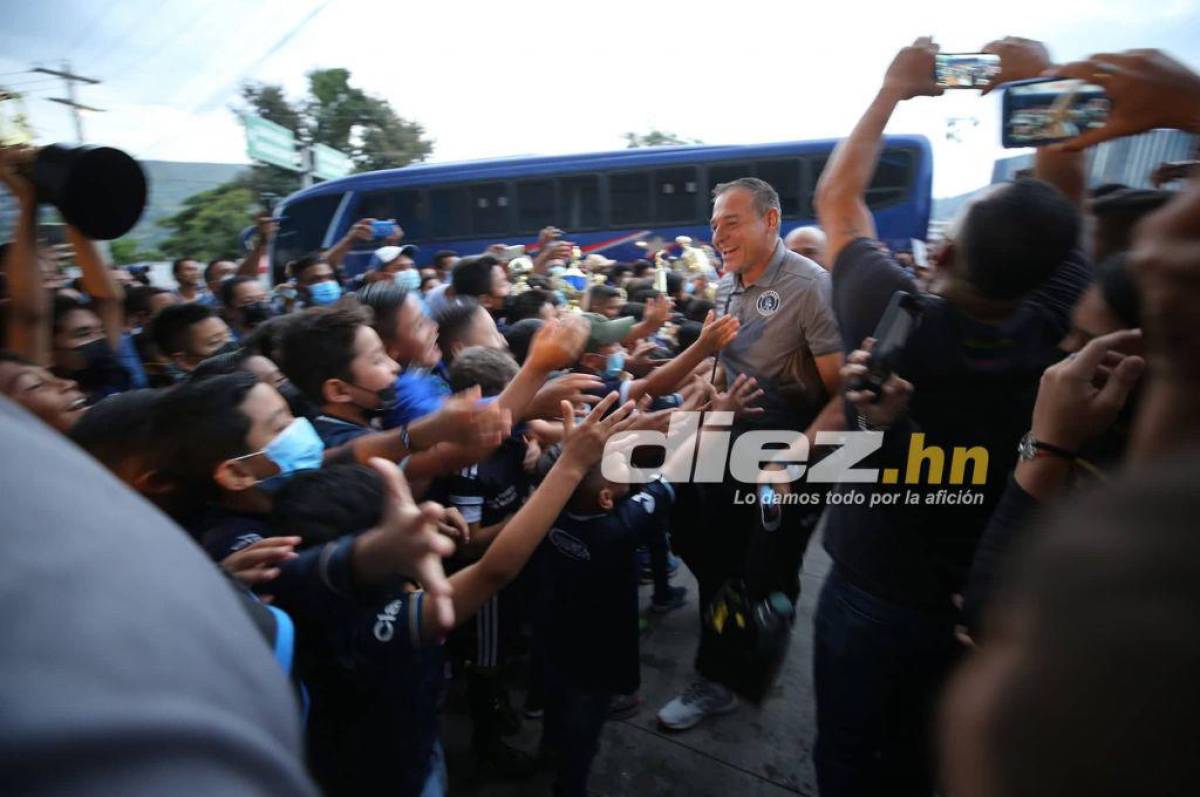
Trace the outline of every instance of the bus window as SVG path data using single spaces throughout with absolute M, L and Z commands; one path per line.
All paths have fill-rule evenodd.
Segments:
M 755 176 L 771 185 L 779 195 L 782 215 L 788 218 L 799 216 L 801 207 L 800 160 L 792 158 L 783 160 L 757 161 L 755 165 Z
M 419 240 L 428 237 L 427 211 L 422 191 L 416 189 L 376 191 L 364 194 L 350 222 L 365 218 L 381 220 L 394 219 L 404 231 L 405 237 L 411 240 Z
M 461 187 L 430 190 L 432 234 L 434 238 L 452 238 L 471 233 L 471 199 L 466 188 Z
M 651 173 L 647 171 L 639 172 L 613 173 L 609 175 L 610 226 L 615 227 L 647 223 L 651 220 Z
M 325 237 L 335 213 L 343 197 L 343 193 L 334 193 L 309 198 L 289 203 L 282 210 L 282 220 L 275 238 L 272 253 L 273 280 L 278 283 L 282 278 L 282 270 L 287 262 L 322 249 Z
M 869 208 L 876 209 L 888 206 L 904 200 L 908 194 L 913 164 L 913 153 L 909 150 L 893 150 L 884 152 L 877 167 L 867 192 L 867 203 Z
M 556 216 L 554 183 L 553 179 L 537 179 L 533 180 L 518 181 L 515 185 L 517 212 L 517 226 L 519 232 L 538 232 L 544 227 L 562 223 Z
M 696 220 L 697 212 L 697 170 L 693 167 L 676 168 L 656 170 L 654 176 L 654 186 L 655 204 L 654 221 L 658 223 L 691 222 Z
M 711 214 L 713 199 L 712 193 L 717 185 L 729 182 L 739 178 L 753 176 L 752 164 L 743 162 L 741 163 L 733 163 L 711 164 L 707 167 L 706 213 Z
M 866 194 L 866 201 L 869 208 L 875 210 L 895 204 L 904 200 L 909 194 L 913 164 L 913 151 L 904 149 L 893 149 L 883 152 Z M 811 207 L 812 198 L 815 194 L 816 184 L 829 158 L 826 154 L 812 159 L 810 170 L 812 177 L 812 187 L 808 200 L 810 216 L 815 218 L 815 209 Z
M 488 183 L 470 187 L 474 230 L 475 234 L 497 234 L 509 232 L 511 226 L 509 216 L 510 203 L 506 185 L 502 183 Z
M 596 175 L 580 175 L 561 178 L 559 182 L 559 205 L 555 224 L 569 231 L 595 229 L 602 226 L 599 179 Z

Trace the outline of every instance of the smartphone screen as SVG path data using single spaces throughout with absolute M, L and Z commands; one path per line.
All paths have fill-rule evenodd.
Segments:
M 947 53 L 935 55 L 935 81 L 941 89 L 980 89 L 986 87 L 1000 72 L 1000 56 L 984 53 Z
M 1002 143 L 1004 147 L 1034 147 L 1074 138 L 1089 130 L 1101 127 L 1107 122 L 1111 103 L 1101 86 L 1074 79 L 1052 80 L 1012 83 L 1005 91 L 1002 126 Z
M 396 233 L 396 222 L 393 220 L 377 220 L 372 223 L 372 230 L 373 236 L 377 239 L 385 239 L 390 237 Z

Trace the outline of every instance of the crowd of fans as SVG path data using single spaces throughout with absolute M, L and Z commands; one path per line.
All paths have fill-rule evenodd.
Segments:
M 1087 154 L 1098 142 L 1165 126 L 1200 134 L 1200 77 L 1159 51 L 1137 50 L 1056 66 L 1040 43 L 1009 37 L 985 48 L 1002 59 L 997 84 L 1050 74 L 1100 83 L 1113 101 L 1106 127 L 1037 151 L 1033 175 L 979 192 L 922 263 L 901 263 L 877 238 L 865 197 L 896 104 L 941 91 L 932 80 L 936 45 L 924 38 L 899 52 L 865 114 L 828 160 L 814 197 L 818 224 L 780 236 L 780 199 L 768 183 L 745 177 L 714 189 L 710 256 L 618 262 L 580 252 L 553 227 L 524 256 L 501 243 L 478 255 L 439 251 L 426 267 L 398 228 L 381 243 L 374 218 L 361 220 L 333 248 L 288 262 L 286 280 L 268 288 L 260 276 L 275 228 L 265 216 L 244 259 L 176 260 L 170 287 L 110 266 L 94 242 L 68 230 L 80 278 L 64 284 L 37 236 L 37 197 L 9 151 L 0 149 L 0 179 L 19 205 L 18 225 L 3 251 L 3 351 L 0 355 L 6 521 L 3 781 L 16 792 L 443 794 L 448 782 L 438 723 L 449 680 L 464 680 L 477 768 L 450 776 L 522 778 L 549 767 L 558 794 L 584 795 L 604 720 L 640 710 L 638 583 L 653 583 L 651 612 L 698 611 L 696 679 L 656 713 L 659 725 L 677 733 L 748 702 L 767 712 L 792 710 L 766 698 L 789 634 L 803 552 L 819 522 L 833 565 L 817 602 L 812 661 L 817 708 L 816 770 L 822 795 L 1190 795 L 1200 788 L 1200 750 L 1192 730 L 1200 649 L 1184 631 L 1200 610 L 1200 551 L 1193 530 L 1200 375 L 1200 181 L 1181 179 L 1173 191 L 1085 185 Z M 879 478 L 844 478 L 810 503 L 782 499 L 810 490 L 795 462 L 828 467 L 850 432 L 865 433 Z M 764 455 L 750 485 L 732 464 L 700 478 L 711 448 L 784 430 L 809 457 Z M 871 383 L 873 333 L 899 290 L 920 304 L 920 320 L 877 383 Z M 505 739 L 530 720 L 544 724 L 539 750 L 521 750 Z M 343 261 L 374 240 L 369 269 L 352 278 Z M 698 596 L 671 581 L 682 560 L 698 579 Z M 659 451 L 629 445 L 632 431 L 659 434 Z M 671 479 L 682 459 L 698 462 L 693 479 Z M 508 693 L 516 682 L 527 695 L 519 710 Z M 978 499 L 946 502 L 947 487 Z

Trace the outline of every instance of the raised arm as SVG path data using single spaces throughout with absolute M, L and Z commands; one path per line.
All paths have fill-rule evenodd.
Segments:
M 439 410 L 408 425 L 387 431 L 361 435 L 344 445 L 325 451 L 325 464 L 356 462 L 365 464 L 375 457 L 397 462 L 416 452 L 424 452 L 440 444 L 456 444 L 471 450 L 494 448 L 511 432 L 511 414 L 496 403 L 484 404 L 479 401 L 480 393 L 479 388 L 473 388 L 449 398 Z
M 569 367 L 577 360 L 587 340 L 589 329 L 587 320 L 580 316 L 572 316 L 567 318 L 549 321 L 534 334 L 526 360 L 518 373 L 499 395 L 496 403 L 510 412 L 514 419 L 521 419 L 532 416 L 535 398 L 551 372 Z
M 928 37 L 920 37 L 912 46 L 901 49 L 888 69 L 882 87 L 849 136 L 838 144 L 822 173 L 816 189 L 815 204 L 820 225 L 828 237 L 828 265 L 832 269 L 842 248 L 857 238 L 876 236 L 874 222 L 866 203 L 866 194 L 880 155 L 883 132 L 897 104 L 912 97 L 940 95 L 942 91 L 934 82 L 934 57 L 938 49 Z
M 588 470 L 601 459 L 607 439 L 630 425 L 634 402 L 628 402 L 605 419 L 604 414 L 616 403 L 617 395 L 612 393 L 596 406 L 581 425 L 574 427 L 573 409 L 568 402 L 563 402 L 562 413 L 567 430 L 562 454 L 540 486 L 498 534 L 480 560 L 452 575 L 450 581 L 456 623 L 461 623 L 476 613 L 482 604 L 518 575 L 561 511 Z M 430 628 L 430 622 L 422 622 L 422 629 Z
M 10 300 L 7 325 L 7 345 L 10 350 L 39 365 L 49 365 L 51 343 L 49 295 L 44 286 L 36 252 L 36 217 L 37 205 L 35 191 L 31 183 L 17 172 L 17 163 L 22 157 L 21 151 L 11 148 L 0 148 L 0 181 L 6 186 L 18 205 L 18 216 L 12 240 L 0 265 L 6 275 Z
M 991 42 L 983 47 L 982 51 L 1000 57 L 1000 71 L 983 93 L 987 93 L 1006 83 L 1037 78 L 1054 67 L 1049 53 L 1043 42 L 1012 36 Z M 1084 156 L 1078 152 L 1070 152 L 1060 148 L 1042 147 L 1035 152 L 1034 175 L 1039 179 L 1054 185 L 1078 206 L 1083 204 L 1086 187 L 1086 178 Z
M 740 322 L 733 316 L 722 316 L 716 319 L 714 311 L 709 311 L 702 332 L 695 342 L 681 353 L 650 373 L 647 377 L 632 382 L 626 397 L 635 401 L 645 395 L 656 397 L 675 391 L 689 378 L 693 370 L 704 360 L 720 351 L 736 337 Z
M 67 235 L 75 254 L 76 261 L 82 272 L 82 287 L 94 303 L 94 308 L 102 323 L 109 346 L 116 350 L 119 346 L 124 327 L 124 291 L 103 257 L 96 243 L 72 226 L 67 225 Z
M 372 226 L 375 220 L 371 218 L 364 218 L 355 223 L 340 240 L 324 253 L 324 259 L 335 269 L 339 267 L 345 256 L 353 246 L 356 240 L 363 240 L 370 241 L 373 237 L 373 231 Z
M 262 258 L 266 253 L 277 229 L 277 224 L 272 220 L 270 215 L 261 215 L 256 220 L 257 230 L 252 248 L 239 265 L 236 276 L 246 276 L 255 278 L 259 277 L 259 267 Z
M 629 334 L 622 341 L 624 345 L 631 345 L 658 332 L 668 319 L 673 308 L 673 301 L 670 297 L 662 296 L 653 296 L 646 301 L 642 320 L 632 327 Z

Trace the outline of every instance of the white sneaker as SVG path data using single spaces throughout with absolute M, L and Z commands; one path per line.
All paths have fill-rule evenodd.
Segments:
M 684 693 L 666 704 L 657 714 L 657 720 L 664 727 L 671 730 L 685 730 L 693 727 L 707 716 L 725 714 L 733 711 L 737 705 L 737 699 L 731 690 L 715 682 L 700 678 L 689 686 Z

